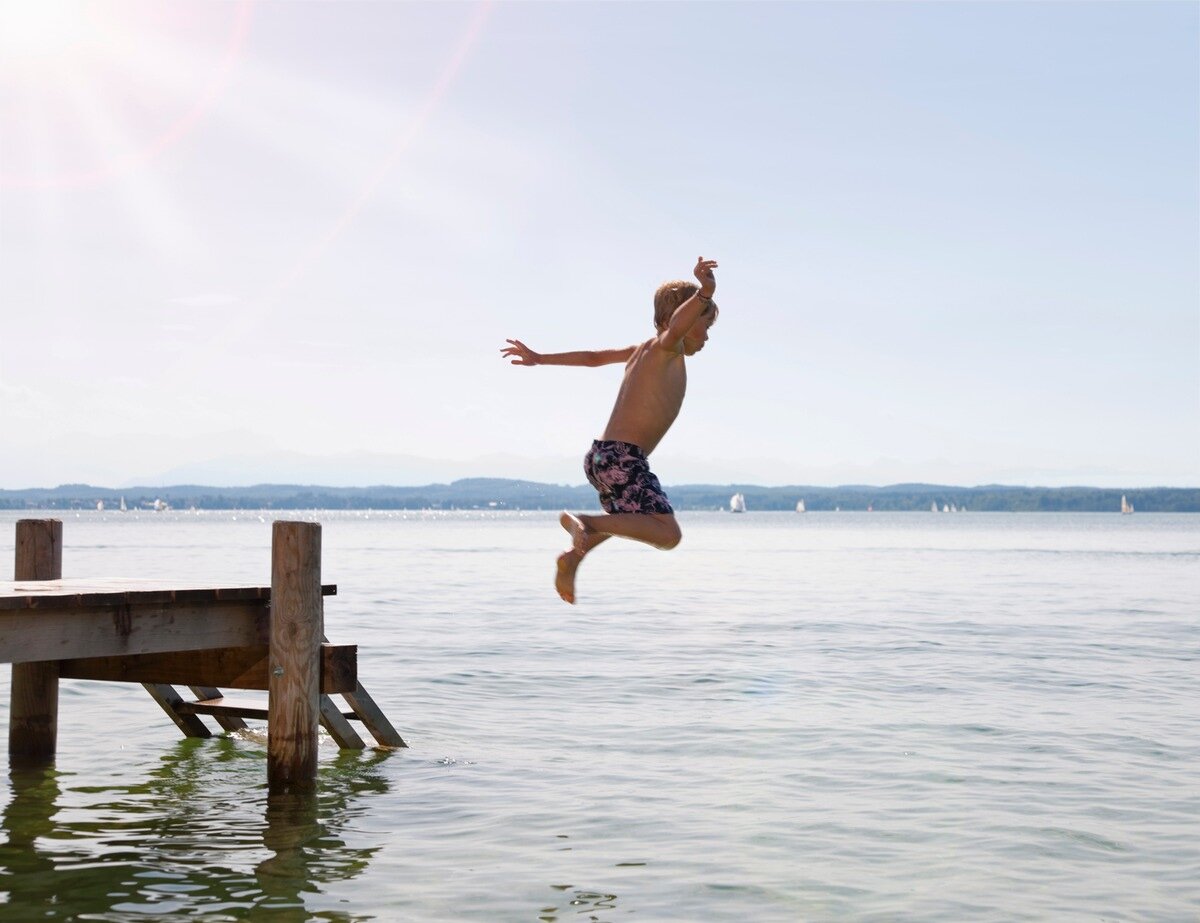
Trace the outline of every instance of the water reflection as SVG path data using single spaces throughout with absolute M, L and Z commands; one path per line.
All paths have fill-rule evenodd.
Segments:
M 562 903 L 556 903 L 540 908 L 537 920 L 541 923 L 559 923 L 559 921 L 587 921 L 587 923 L 605 923 L 613 920 L 616 909 L 617 895 L 577 889 L 569 885 L 551 885 L 554 890 L 565 892 L 561 899 Z
M 6 839 L 0 853 L 0 919 L 24 911 L 29 918 L 115 920 L 176 916 L 223 920 L 248 919 L 260 910 L 270 910 L 272 920 L 363 921 L 374 917 L 320 906 L 326 884 L 353 878 L 365 870 L 379 846 L 355 845 L 354 819 L 370 809 L 369 800 L 389 788 L 379 765 L 393 754 L 388 751 L 346 751 L 321 763 L 317 792 L 267 797 L 265 755 L 227 737 L 210 741 L 184 740 L 174 746 L 142 783 L 72 787 L 69 776 L 49 767 L 11 770 L 11 799 L 0 816 L 0 827 Z

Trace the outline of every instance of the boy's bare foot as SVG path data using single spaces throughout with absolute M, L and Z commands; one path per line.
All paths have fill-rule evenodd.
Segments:
M 581 557 L 589 550 L 588 536 L 593 533 L 578 517 L 564 510 L 560 515 L 560 524 L 572 536 L 572 546 L 575 552 Z
M 559 555 L 556 564 L 555 586 L 559 595 L 566 603 L 575 604 L 575 592 L 574 587 L 576 571 L 584 555 L 573 550 L 569 550 Z

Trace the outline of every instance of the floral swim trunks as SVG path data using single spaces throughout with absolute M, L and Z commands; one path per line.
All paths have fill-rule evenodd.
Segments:
M 596 440 L 584 459 L 584 470 L 589 482 L 597 489 L 602 508 L 608 513 L 639 513 L 672 514 L 673 510 L 658 479 L 650 470 L 646 455 L 639 446 L 628 442 Z

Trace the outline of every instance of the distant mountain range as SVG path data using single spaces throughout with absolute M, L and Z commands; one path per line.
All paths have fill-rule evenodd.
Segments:
M 129 509 L 153 508 L 156 504 L 177 509 L 590 509 L 597 508 L 596 492 L 588 485 L 574 486 L 495 478 L 466 478 L 449 483 L 412 486 L 333 487 L 310 485 L 261 484 L 243 487 L 183 486 L 110 488 L 79 484 L 17 490 L 0 490 L 0 509 L 19 510 L 95 509 L 101 501 L 107 509 L 117 509 L 123 499 Z M 913 483 L 884 486 L 852 485 L 833 487 L 801 486 L 765 487 L 746 484 L 706 485 L 666 485 L 673 505 L 680 510 L 727 510 L 733 493 L 743 494 L 748 511 L 794 510 L 801 499 L 809 511 L 842 510 L 929 511 L 934 504 L 973 511 L 1119 512 L 1122 495 L 1140 512 L 1200 512 L 1200 488 L 1136 488 L 1125 490 L 1081 486 L 1054 488 L 996 485 L 965 487 Z

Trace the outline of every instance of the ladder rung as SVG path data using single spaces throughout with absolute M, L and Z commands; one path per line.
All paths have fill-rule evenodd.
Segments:
M 268 715 L 268 710 L 265 706 L 247 701 L 237 702 L 226 697 L 212 699 L 182 702 L 176 708 L 181 712 L 187 714 L 219 715 L 234 716 L 244 718 L 266 719 Z
M 268 707 L 247 701 L 231 701 L 227 696 L 213 699 L 180 702 L 176 707 L 179 712 L 186 714 L 221 716 L 231 716 L 264 720 L 268 718 Z M 360 717 L 352 711 L 346 711 L 341 713 L 346 720 L 361 721 Z

